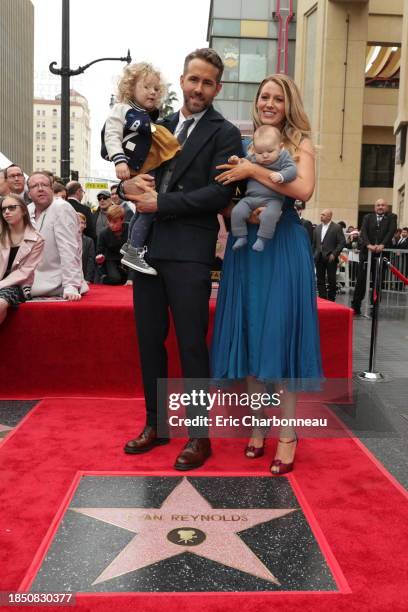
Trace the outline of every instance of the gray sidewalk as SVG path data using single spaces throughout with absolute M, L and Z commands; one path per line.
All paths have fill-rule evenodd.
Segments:
M 408 299 L 408 293 L 403 296 L 385 296 L 380 306 L 380 314 L 378 327 L 376 370 L 391 377 L 388 382 L 376 383 L 362 382 L 354 380 L 353 386 L 355 403 L 351 419 L 346 411 L 340 409 L 336 411 L 367 447 L 385 467 L 404 487 L 408 488 Z M 372 320 L 358 315 L 353 322 L 353 372 L 368 371 L 371 328 Z M 336 302 L 349 305 L 351 296 L 339 295 Z

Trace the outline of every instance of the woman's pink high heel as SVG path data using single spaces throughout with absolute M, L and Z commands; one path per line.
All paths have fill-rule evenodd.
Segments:
M 271 472 L 272 476 L 280 476 L 288 473 L 293 471 L 294 464 L 294 460 L 290 463 L 284 463 L 278 459 L 274 459 L 270 467 Z M 290 444 L 297 443 L 298 439 L 297 436 L 292 440 L 286 441 L 279 439 L 279 443 Z M 272 467 L 276 467 L 279 469 L 276 471 L 272 471 Z

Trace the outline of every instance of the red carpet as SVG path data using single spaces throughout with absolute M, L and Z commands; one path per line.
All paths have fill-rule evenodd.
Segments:
M 142 393 L 140 370 L 132 305 L 132 287 L 106 287 L 94 284 L 89 293 L 78 303 L 51 302 L 27 303 L 20 306 L 17 312 L 11 312 L 4 324 L 0 328 L 0 342 L 2 355 L 15 357 L 0 360 L 0 397 L 22 399 L 50 397 L 134 397 Z M 327 378 L 343 379 L 350 378 L 352 371 L 352 311 L 345 307 L 320 299 L 318 305 L 324 373 Z M 180 375 L 174 330 L 168 339 L 170 377 L 176 377 Z M 209 340 L 211 336 L 216 301 L 212 301 Z
M 407 540 L 408 506 L 407 496 L 386 477 L 360 446 L 350 439 L 332 440 L 300 440 L 294 481 L 306 503 L 310 508 L 351 590 L 349 594 L 271 593 L 194 595 L 176 594 L 131 594 L 78 596 L 75 610 L 137 610 L 156 611 L 165 606 L 168 612 L 178 611 L 181 607 L 194 611 L 227 611 L 239 609 L 243 611 L 277 610 L 310 612 L 316 610 L 385 612 L 405 610 L 408 596 L 406 544 Z M 180 474 L 168 469 L 182 444 L 179 440 L 139 457 L 127 456 L 122 453 L 123 443 L 138 431 L 143 411 L 140 400 L 106 400 L 66 399 L 43 401 L 6 440 L 0 449 L 0 484 L 3 494 L 0 509 L 0 591 L 16 590 L 23 581 L 44 538 L 78 470 Z M 214 454 L 203 469 L 195 471 L 193 475 L 265 475 L 273 451 L 274 441 L 268 441 L 267 456 L 253 463 L 245 459 L 242 452 L 243 442 L 239 440 L 215 440 Z

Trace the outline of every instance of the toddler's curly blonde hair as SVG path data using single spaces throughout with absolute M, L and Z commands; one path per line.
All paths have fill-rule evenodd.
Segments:
M 125 67 L 122 75 L 118 82 L 118 86 L 117 101 L 124 103 L 134 100 L 134 88 L 137 81 L 146 79 L 150 77 L 157 77 L 159 81 L 160 93 L 158 101 L 158 108 L 161 104 L 167 91 L 167 85 L 164 80 L 162 74 L 150 64 L 146 62 L 141 62 L 139 63 L 131 64 Z

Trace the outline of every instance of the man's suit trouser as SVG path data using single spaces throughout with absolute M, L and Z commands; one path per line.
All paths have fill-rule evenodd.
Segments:
M 167 406 L 163 401 L 158 402 L 157 389 L 157 378 L 167 378 L 168 374 L 167 352 L 164 344 L 169 330 L 169 307 L 172 314 L 175 327 L 182 370 L 184 378 L 209 378 L 209 359 L 206 341 L 209 317 L 209 299 L 211 291 L 210 265 L 192 262 L 179 262 L 160 260 L 151 261 L 158 272 L 158 276 L 151 276 L 135 272 L 133 283 L 134 306 L 147 414 L 147 423 L 156 429 L 159 421 L 161 431 L 166 420 Z M 205 427 L 194 430 L 190 429 L 190 437 L 204 437 L 209 433 Z M 194 417 L 197 413 L 208 415 L 207 411 L 187 409 L 187 417 Z
M 320 298 L 327 299 L 335 302 L 336 296 L 336 284 L 337 262 L 337 258 L 332 262 L 320 253 L 316 260 L 316 270 L 318 294 Z M 328 291 L 326 288 L 326 273 L 327 275 L 327 279 Z

